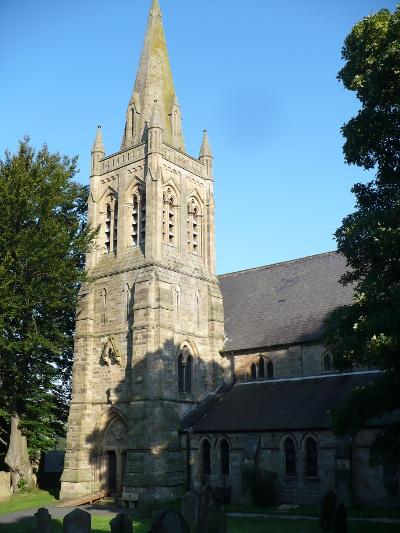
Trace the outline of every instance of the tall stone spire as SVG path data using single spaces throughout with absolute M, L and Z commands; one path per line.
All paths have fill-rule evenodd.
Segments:
M 175 91 L 169 60 L 160 7 L 158 0 L 153 0 L 151 8 L 140 62 L 132 95 L 128 106 L 125 129 L 121 149 L 125 149 L 138 144 L 147 140 L 147 129 L 152 116 L 155 99 L 159 102 L 164 141 L 181 150 L 185 149 L 181 127 L 181 113 Z

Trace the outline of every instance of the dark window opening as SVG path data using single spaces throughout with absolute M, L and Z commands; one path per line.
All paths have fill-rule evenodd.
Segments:
M 179 392 L 184 393 L 192 393 L 192 385 L 193 363 L 193 358 L 189 351 L 187 347 L 184 347 L 178 358 L 178 388 Z
M 274 375 L 273 364 L 270 360 L 267 364 L 267 378 L 269 379 L 273 379 Z
M 183 360 L 183 356 L 181 353 L 178 358 L 178 388 L 179 392 L 184 392 L 184 378 L 185 370 Z
M 262 379 L 266 378 L 265 377 L 265 362 L 263 357 L 261 356 L 260 356 L 258 364 L 258 377 Z
M 250 367 L 250 376 L 251 380 L 255 380 L 256 378 L 256 366 L 253 362 Z
M 210 443 L 208 440 L 204 440 L 202 444 L 202 472 L 203 476 L 207 476 L 211 474 L 211 450 Z
M 229 449 L 229 445 L 226 439 L 222 439 L 220 446 L 221 458 L 221 471 L 222 475 L 228 476 L 230 471 L 230 459 L 229 455 L 230 453 Z
M 190 354 L 187 358 L 186 362 L 185 381 L 185 392 L 190 393 L 192 392 L 192 363 L 193 359 L 191 355 Z
M 296 476 L 296 455 L 294 442 L 291 438 L 287 438 L 285 442 L 285 468 L 287 476 Z
M 324 357 L 323 362 L 324 372 L 328 372 L 332 371 L 332 362 L 331 358 L 329 354 L 326 354 Z
M 309 437 L 306 441 L 305 446 L 305 475 L 309 477 L 317 477 L 318 473 L 318 458 L 317 443 L 313 438 Z

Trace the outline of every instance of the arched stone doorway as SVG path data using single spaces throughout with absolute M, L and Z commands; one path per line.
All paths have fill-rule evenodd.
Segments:
M 95 473 L 94 471 L 95 483 L 99 488 L 108 490 L 110 494 L 118 496 L 122 494 L 123 479 L 126 467 L 127 433 L 127 429 L 126 424 L 122 416 L 115 412 L 107 413 L 106 420 L 103 420 L 103 430 L 99 432 L 99 437 L 95 459 Z

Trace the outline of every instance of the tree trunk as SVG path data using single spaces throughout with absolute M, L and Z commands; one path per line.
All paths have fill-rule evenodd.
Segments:
M 11 473 L 12 485 L 12 489 L 14 493 L 18 492 L 18 483 L 21 479 L 25 480 L 27 490 L 33 487 L 33 476 L 31 464 L 29 458 L 26 437 L 22 435 L 18 427 L 19 423 L 19 416 L 16 414 L 11 417 L 11 424 L 10 441 L 7 453 L 5 459 L 5 463 L 9 466 Z

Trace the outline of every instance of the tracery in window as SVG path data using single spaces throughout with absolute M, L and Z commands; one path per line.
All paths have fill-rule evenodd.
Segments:
M 202 255 L 201 251 L 202 229 L 202 216 L 199 204 L 196 199 L 193 197 L 189 199 L 187 210 L 187 248 L 189 253 L 200 256 Z
M 194 361 L 188 346 L 184 346 L 181 351 L 178 357 L 178 388 L 179 392 L 184 393 L 191 393 L 192 391 L 193 364 Z
M 171 246 L 176 246 L 177 242 L 176 231 L 177 224 L 176 217 L 177 201 L 173 190 L 169 186 L 163 195 L 163 240 L 164 244 Z
M 287 476 L 296 476 L 296 456 L 295 445 L 293 439 L 287 436 L 284 443 L 285 465 L 285 472 Z
M 317 444 L 314 438 L 308 437 L 305 442 L 305 475 L 309 477 L 317 477 L 318 473 L 318 455 Z
M 131 227 L 130 246 L 139 246 L 145 242 L 146 226 L 146 198 L 145 194 L 143 190 L 137 186 L 134 188 L 131 201 Z

